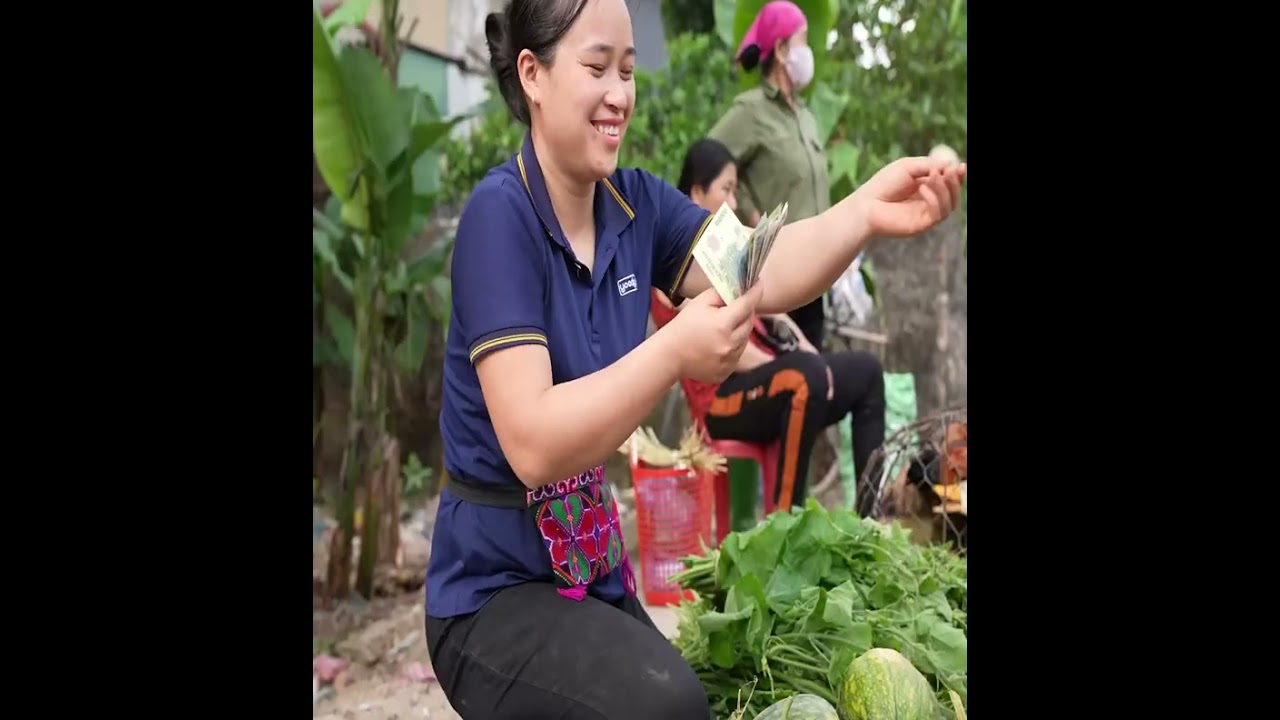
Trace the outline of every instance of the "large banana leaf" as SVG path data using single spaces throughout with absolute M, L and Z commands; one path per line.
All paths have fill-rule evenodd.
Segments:
M 409 110 L 398 96 L 396 89 L 378 57 L 364 47 L 349 47 L 343 49 L 338 58 L 346 100 L 356 120 L 356 126 L 368 158 L 382 177 L 389 177 L 394 162 L 405 152 L 409 143 Z
M 736 0 L 714 0 L 713 9 L 716 33 L 731 52 L 736 52 L 737 46 L 735 42 L 734 27 L 736 8 Z
M 419 292 L 407 295 L 405 337 L 395 351 L 396 358 L 400 371 L 405 374 L 416 373 L 422 365 L 427 345 L 430 314 L 424 293 Z
M 351 367 L 355 352 L 355 335 L 354 322 L 341 310 L 337 306 L 330 305 L 325 308 L 324 318 L 338 356 L 345 366 Z
M 814 85 L 808 99 L 808 105 L 815 118 L 818 131 L 818 139 L 825 148 L 841 116 L 850 100 L 850 93 L 844 90 L 838 90 L 831 82 L 821 82 Z
M 372 0 L 345 0 L 324 19 L 324 28 L 331 33 L 346 25 L 359 25 L 364 23 Z
M 353 181 L 362 164 L 357 122 L 344 89 L 343 77 L 332 42 L 322 23 L 318 9 L 313 3 L 313 145 L 319 170 L 329 189 L 342 203 L 341 217 L 346 224 L 365 232 L 369 228 L 368 206 L 368 187 L 365 180 Z

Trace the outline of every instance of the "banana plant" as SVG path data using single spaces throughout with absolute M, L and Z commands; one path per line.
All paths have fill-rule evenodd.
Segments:
M 324 18 L 313 1 L 313 138 L 317 167 L 332 195 L 327 212 L 313 211 L 313 257 L 351 298 L 351 318 L 335 306 L 326 306 L 323 313 L 336 355 L 351 369 L 349 430 L 342 462 L 338 516 L 344 542 L 339 544 L 332 593 L 344 597 L 350 569 L 350 539 L 354 536 L 356 486 L 379 476 L 382 453 L 377 450 L 388 436 L 389 390 L 397 374 L 415 372 L 421 367 L 432 320 L 445 322 L 449 295 L 443 267 L 451 243 L 441 243 L 420 257 L 406 258 L 408 241 L 421 231 L 435 204 L 433 195 L 414 192 L 414 165 L 432 161 L 427 152 L 441 142 L 460 118 L 442 120 L 427 95 L 414 88 L 398 88 L 393 71 L 400 52 L 396 42 L 381 42 L 382 57 L 359 45 L 339 45 L 334 38 L 343 27 L 361 26 L 369 3 L 358 0 Z M 373 565 L 378 555 L 377 515 L 365 512 L 357 590 L 367 598 L 372 594 Z M 383 0 L 382 28 L 399 25 L 398 1 Z

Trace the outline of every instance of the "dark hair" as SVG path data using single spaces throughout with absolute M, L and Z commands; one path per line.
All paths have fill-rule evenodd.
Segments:
M 518 74 L 516 61 L 522 50 L 527 49 L 544 65 L 550 66 L 558 45 L 586 6 L 587 0 L 512 0 L 502 13 L 489 13 L 485 21 L 485 33 L 490 55 L 490 65 L 501 93 L 513 117 L 525 125 L 530 125 L 530 113 Z
M 759 45 L 753 43 L 747 46 L 739 56 L 738 61 L 744 70 L 750 71 L 760 64 L 760 58 L 762 51 Z M 772 52 L 765 60 L 761 69 L 762 76 L 768 76 L 774 65 L 776 58 L 776 52 Z
M 684 195 L 689 195 L 695 186 L 705 190 L 721 173 L 727 165 L 735 164 L 735 160 L 731 152 L 719 141 L 709 138 L 703 138 L 694 143 L 687 152 L 677 187 Z

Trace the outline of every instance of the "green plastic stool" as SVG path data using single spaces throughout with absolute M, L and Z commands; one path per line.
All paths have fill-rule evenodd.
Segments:
M 760 469 L 754 461 L 746 459 L 729 459 L 730 526 L 732 531 L 747 531 L 757 524 L 756 516 L 760 477 Z
M 730 524 L 732 532 L 749 530 L 758 524 L 757 512 L 760 508 L 760 489 L 762 477 L 761 470 L 753 460 L 730 458 L 729 462 Z M 805 477 L 806 485 L 811 477 L 811 473 Z
M 887 373 L 883 375 L 885 384 L 886 404 L 886 429 L 885 436 L 886 440 L 900 429 L 916 420 L 917 404 L 914 376 L 910 373 Z M 855 471 L 852 452 L 852 433 L 851 420 L 847 415 L 839 424 L 840 446 L 838 450 L 839 473 L 845 496 L 846 508 L 851 510 L 856 507 L 857 484 L 858 480 Z

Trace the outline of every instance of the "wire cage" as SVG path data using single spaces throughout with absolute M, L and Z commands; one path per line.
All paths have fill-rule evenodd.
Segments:
M 967 408 L 955 408 L 918 419 L 894 433 L 872 455 L 858 485 L 858 513 L 885 521 L 906 520 L 925 523 L 934 529 L 940 541 L 952 543 L 958 553 L 965 554 L 967 543 Z

